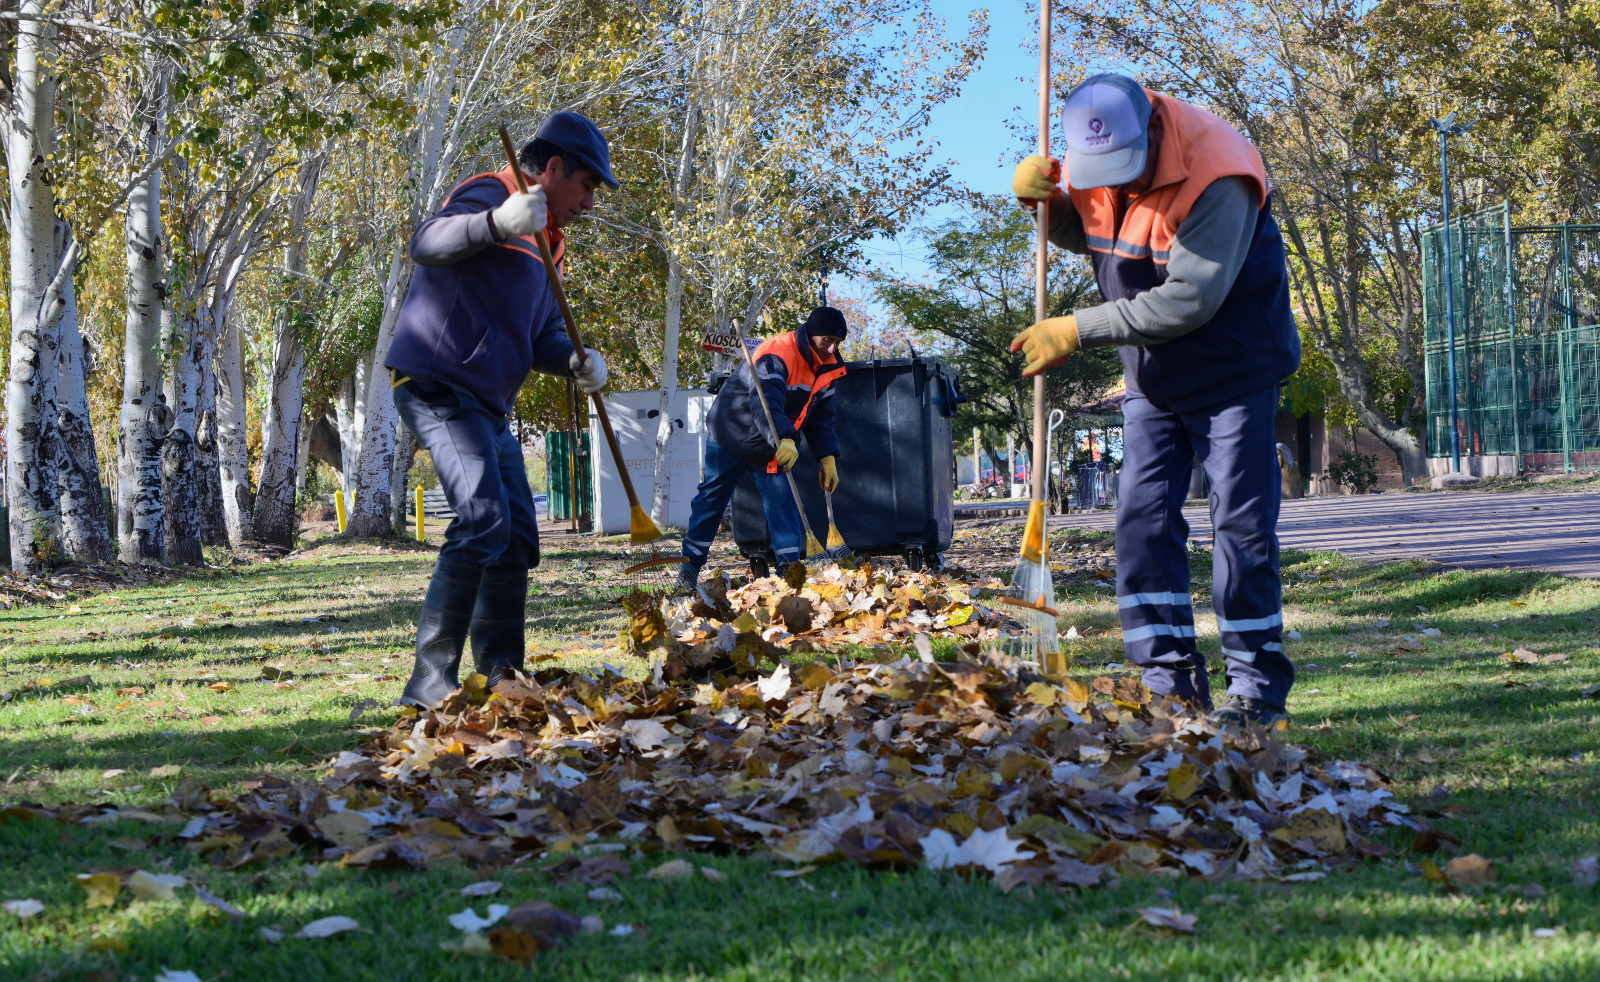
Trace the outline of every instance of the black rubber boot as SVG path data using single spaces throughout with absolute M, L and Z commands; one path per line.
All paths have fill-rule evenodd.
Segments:
M 491 566 L 485 570 L 477 593 L 470 626 L 470 636 L 476 671 L 486 676 L 489 686 L 510 678 L 513 669 L 520 671 L 524 668 L 525 640 L 525 614 L 529 571 L 524 564 Z
M 417 630 L 415 662 L 412 675 L 396 704 L 426 708 L 433 706 L 458 687 L 458 670 L 483 572 L 479 567 L 459 566 L 441 560 L 436 566 L 424 602 Z

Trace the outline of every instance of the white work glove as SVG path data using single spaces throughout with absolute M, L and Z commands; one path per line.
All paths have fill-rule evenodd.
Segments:
M 528 193 L 516 192 L 491 212 L 494 226 L 502 238 L 530 236 L 537 231 L 545 231 L 549 217 L 543 187 L 537 187 Z
M 575 350 L 569 358 L 569 369 L 573 372 L 579 387 L 586 395 L 591 395 L 601 390 L 607 381 L 608 373 L 607 365 L 600 353 L 594 349 L 585 347 L 586 361 L 579 367 L 578 354 Z

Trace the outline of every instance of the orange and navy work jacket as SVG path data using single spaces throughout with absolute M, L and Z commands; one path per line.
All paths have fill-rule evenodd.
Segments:
M 836 359 L 823 362 L 813 349 L 803 328 L 764 341 L 752 356 L 757 375 L 752 379 L 748 365 L 741 365 L 719 391 L 709 417 L 714 440 L 749 466 L 777 471 L 773 457 L 780 439 L 796 439 L 802 433 L 815 459 L 839 455 L 839 445 L 835 430 L 835 393 L 832 385 L 847 373 L 843 362 Z M 759 385 L 778 433 L 772 437 L 755 386 Z
M 1257 210 L 1252 243 L 1231 289 L 1209 322 L 1193 332 L 1157 345 L 1121 347 L 1129 392 L 1142 393 L 1163 409 L 1188 411 L 1274 386 L 1293 373 L 1300 359 L 1300 342 L 1290 306 L 1285 248 L 1270 206 L 1270 190 L 1261 156 L 1245 137 L 1220 118 L 1200 108 L 1156 92 L 1148 92 L 1154 113 L 1160 116 L 1163 132 L 1151 187 L 1142 194 L 1128 196 L 1115 187 L 1067 191 L 1083 226 L 1099 289 L 1107 302 L 1131 299 L 1166 282 L 1169 255 L 1178 232 L 1201 194 L 1218 179 L 1241 176 L 1255 189 Z
M 532 369 L 566 377 L 573 348 L 533 237 L 494 241 L 487 212 L 505 202 L 516 187 L 508 167 L 500 172 L 475 175 L 456 185 L 440 210 L 421 225 L 412 239 L 412 255 L 418 264 L 398 316 L 394 338 L 384 364 L 398 375 L 443 382 L 468 393 L 491 410 L 509 415 L 519 389 Z M 559 268 L 565 257 L 564 236 L 552 227 L 546 234 Z M 445 242 L 443 255 L 419 255 L 423 243 Z

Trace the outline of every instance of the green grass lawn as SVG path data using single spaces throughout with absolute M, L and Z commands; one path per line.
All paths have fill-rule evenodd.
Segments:
M 500 872 L 501 893 L 474 901 L 457 894 L 475 875 L 463 868 L 358 871 L 294 860 L 221 871 L 179 845 L 171 828 L 129 821 L 104 826 L 15 820 L 0 824 L 0 900 L 37 898 L 46 910 L 25 921 L 0 912 L 0 979 L 154 979 L 164 966 L 210 980 L 505 979 L 529 977 L 523 966 L 451 953 L 440 946 L 461 936 L 445 917 L 465 908 L 539 900 L 605 919 L 607 930 L 537 956 L 532 973 L 580 979 L 1302 979 L 1592 979 L 1600 976 L 1600 892 L 1570 875 L 1575 860 L 1600 853 L 1600 700 L 1582 697 L 1600 678 L 1600 583 L 1529 572 L 1443 571 L 1421 562 L 1362 566 L 1329 553 L 1284 555 L 1287 624 L 1303 636 L 1288 647 L 1299 668 L 1290 736 L 1333 758 L 1368 760 L 1393 779 L 1395 792 L 1497 868 L 1497 882 L 1450 892 L 1425 881 L 1408 830 L 1382 838 L 1390 854 L 1308 884 L 1216 882 L 1127 874 L 1111 889 L 1001 894 L 990 882 L 946 873 L 884 874 L 840 864 L 785 878 L 767 860 L 690 856 L 727 876 L 668 883 L 642 876 L 662 858 L 631 857 L 635 875 L 612 885 L 622 900 L 592 900 L 537 861 Z M 299 558 L 147 588 L 1 612 L 0 709 L 0 807 L 28 801 L 150 804 L 202 784 L 224 790 L 264 774 L 299 776 L 397 717 L 389 705 L 409 669 L 411 630 L 432 554 L 351 545 L 321 547 Z M 530 598 L 530 647 L 579 667 L 613 661 L 614 616 L 599 604 L 592 580 L 608 552 L 548 551 Z M 132 901 L 90 911 L 74 876 L 102 866 L 180 873 L 252 915 L 236 923 L 181 890 L 177 901 Z M 1076 575 L 1061 605 L 1063 622 L 1086 636 L 1069 647 L 1083 675 L 1123 675 L 1112 590 Z M 1195 936 L 1133 926 L 1139 909 L 1156 905 L 1199 915 Z M 365 930 L 318 941 L 291 937 L 304 923 L 337 913 L 357 918 Z M 1518 648 L 1566 659 L 1518 667 L 1501 656 Z M 1062 548 L 1106 548 L 1100 536 L 1057 537 Z M 1209 576 L 1210 554 L 1195 554 L 1196 600 Z M 292 935 L 272 944 L 261 927 Z M 1201 644 L 1216 653 L 1214 625 Z

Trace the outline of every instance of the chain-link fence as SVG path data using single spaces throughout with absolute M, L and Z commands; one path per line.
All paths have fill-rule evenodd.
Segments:
M 1463 456 L 1506 456 L 1517 472 L 1600 467 L 1600 225 L 1512 226 L 1506 204 L 1462 217 L 1450 226 L 1453 291 L 1455 402 L 1460 451 Z M 1429 456 L 1451 456 L 1450 348 L 1446 322 L 1443 228 L 1427 230 L 1422 242 Z

